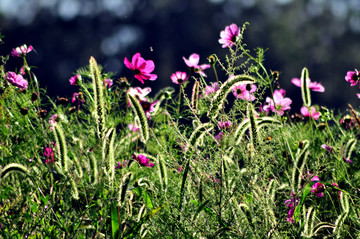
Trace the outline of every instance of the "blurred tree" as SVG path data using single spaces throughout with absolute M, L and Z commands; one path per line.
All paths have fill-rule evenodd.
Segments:
M 160 76 L 155 84 L 144 84 L 159 87 L 171 85 L 170 74 L 178 70 L 187 70 L 181 56 L 187 57 L 193 53 L 199 53 L 201 63 L 206 63 L 206 57 L 215 52 L 221 57 L 228 52 L 218 44 L 219 33 L 227 25 L 234 23 L 240 25 L 246 21 L 250 22 L 245 38 L 250 50 L 259 46 L 267 49 L 265 65 L 270 69 L 280 71 L 280 81 L 282 86 L 294 100 L 294 110 L 298 111 L 301 105 L 299 89 L 290 83 L 291 78 L 300 76 L 301 69 L 305 66 L 309 68 L 311 80 L 323 83 L 326 89 L 325 94 L 313 94 L 314 98 L 313 102 L 344 110 L 348 102 L 357 105 L 356 88 L 352 88 L 343 80 L 346 72 L 355 68 L 360 61 L 359 49 L 360 19 L 360 1 L 356 0 L 212 0 L 66 0 L 0 0 L 0 28 L 6 44 L 0 45 L 0 54 L 4 55 L 9 53 L 11 49 L 25 43 L 33 45 L 37 54 L 30 54 L 30 62 L 39 68 L 34 70 L 43 86 L 47 86 L 49 94 L 53 97 L 72 94 L 68 80 L 77 68 L 87 65 L 90 56 L 94 56 L 100 64 L 104 65 L 106 70 L 131 77 L 131 73 L 122 66 L 124 57 L 130 58 L 136 52 L 140 52 L 144 58 L 154 60 L 156 67 L 154 72 Z M 7 69 L 12 71 L 18 64 L 19 59 L 11 58 Z M 209 73 L 210 82 L 214 75 Z

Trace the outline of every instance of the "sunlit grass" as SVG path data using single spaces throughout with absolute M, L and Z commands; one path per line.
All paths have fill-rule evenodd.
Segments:
M 246 238 L 356 238 L 360 236 L 359 205 L 359 151 L 357 145 L 360 123 L 356 107 L 349 116 L 334 115 L 332 111 L 311 101 L 311 96 L 315 83 L 307 80 L 309 73 L 306 68 L 293 74 L 301 78 L 297 86 L 301 87 L 302 98 L 292 99 L 286 97 L 278 82 L 278 72 L 270 72 L 264 65 L 264 51 L 260 48 L 253 52 L 247 49 L 243 39 L 245 25 L 240 29 L 234 24 L 225 29 L 221 42 L 230 52 L 223 61 L 215 55 L 209 56 L 209 65 L 199 61 L 199 56 L 195 54 L 184 60 L 190 72 L 171 75 L 174 86 L 163 89 L 152 99 L 148 95 L 152 88 L 132 87 L 132 77 L 140 81 L 155 80 L 154 63 L 135 54 L 131 62 L 126 59 L 125 64 L 130 70 L 119 78 L 103 71 L 94 58 L 90 57 L 89 66 L 77 71 L 77 75 L 69 80 L 75 91 L 73 99 L 50 99 L 42 89 L 26 60 L 27 54 L 32 54 L 28 48 L 16 49 L 12 57 L 22 57 L 25 63 L 11 75 L 5 65 L 9 56 L 2 57 L 0 91 L 0 235 L 4 238 Z M 303 101 L 305 108 L 298 114 L 290 107 L 293 100 Z M 226 75 L 226 79 L 218 79 L 220 70 Z

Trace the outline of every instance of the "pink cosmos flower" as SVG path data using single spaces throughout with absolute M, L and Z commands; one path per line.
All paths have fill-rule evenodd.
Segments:
M 44 151 L 44 154 L 47 159 L 46 159 L 45 163 L 53 163 L 54 161 L 54 153 L 52 148 L 46 147 Z
M 307 82 L 308 84 L 310 89 L 317 92 L 324 92 L 325 90 L 325 88 L 320 84 L 322 83 L 313 82 L 312 83 L 308 77 Z M 296 86 L 301 87 L 301 80 L 297 78 L 294 78 L 290 81 Z
M 129 124 L 128 126 L 129 130 L 133 131 L 134 133 L 138 131 L 139 129 L 136 124 Z
M 349 158 L 345 158 L 347 157 L 343 156 L 343 160 L 348 163 L 353 164 L 353 161 Z
M 218 134 L 213 137 L 218 141 L 222 140 L 223 136 L 224 138 L 224 133 L 223 132 L 219 132 Z
M 145 60 L 145 59 L 141 57 L 140 53 L 136 53 L 132 58 L 132 59 L 131 63 L 125 56 L 124 62 L 125 66 L 130 69 L 134 71 L 135 77 L 138 80 L 143 84 L 144 84 L 144 80 L 150 80 L 152 81 L 157 79 L 157 75 L 156 74 L 152 74 L 150 73 L 154 70 L 155 66 L 154 62 L 151 60 Z
M 290 104 L 291 106 L 292 100 L 289 98 L 284 98 L 286 91 L 282 89 L 278 90 L 275 90 L 273 94 L 273 99 L 272 99 L 268 97 L 266 98 L 266 102 L 264 106 L 263 107 L 263 111 L 267 112 L 268 114 L 271 110 L 273 112 L 277 112 L 278 115 L 283 115 L 285 110 L 289 110 L 291 109 Z
M 238 84 L 232 89 L 233 91 L 234 96 L 241 99 L 250 101 L 254 101 L 255 99 L 255 95 L 254 97 L 251 93 L 255 92 L 257 88 L 256 85 L 252 84 Z
M 204 92 L 206 96 L 208 96 L 213 93 L 214 93 L 220 89 L 219 84 L 217 82 L 213 82 L 212 81 L 211 86 L 206 86 L 205 88 L 205 92 Z
M 136 88 L 130 87 L 128 91 L 128 93 L 136 98 L 140 101 L 147 101 L 149 100 L 145 97 L 151 92 L 151 88 L 149 87 L 143 88 L 143 89 L 139 87 L 134 87 Z M 130 101 L 128 104 L 128 107 L 130 107 Z
M 184 56 L 183 59 L 188 67 L 190 67 L 192 71 L 196 72 L 205 77 L 206 77 L 206 74 L 202 71 L 211 67 L 210 66 L 209 64 L 198 65 L 199 61 L 199 55 L 194 53 L 195 54 L 190 55 L 189 59 L 186 59 Z
M 221 45 L 222 43 L 222 48 L 231 47 L 236 43 L 237 39 L 240 35 L 241 34 L 240 29 L 236 24 L 232 24 L 229 26 L 227 26 L 226 25 L 225 30 L 220 32 L 220 37 L 221 37 L 218 41 Z
M 84 98 L 82 93 L 80 92 L 78 93 L 74 93 L 72 99 L 72 103 L 73 103 L 77 100 L 82 103 L 84 103 Z
M 147 101 L 141 101 L 140 103 L 144 111 L 146 116 L 150 119 L 151 119 L 151 115 L 155 110 L 154 106 L 158 103 L 158 100 L 156 100 L 152 103 L 151 103 Z
M 228 129 L 232 126 L 232 122 L 230 121 L 218 121 L 218 127 L 221 129 Z
M 133 154 L 132 157 L 134 160 L 138 161 L 138 162 L 141 166 L 148 167 L 154 167 L 154 163 L 151 163 L 150 160 L 151 159 L 149 159 L 144 155 L 140 154 L 137 156 Z
M 50 130 L 53 131 L 54 129 L 54 127 L 57 122 L 56 121 L 57 116 L 58 118 L 58 114 L 55 114 L 49 118 Z
M 325 185 L 319 182 L 316 182 L 312 187 L 312 188 L 311 192 L 314 193 L 315 196 L 319 197 L 323 197 L 324 195 L 323 193 L 325 189 Z M 318 176 L 314 176 L 311 180 L 312 181 L 320 181 Z
M 348 71 L 346 77 L 345 75 L 345 80 L 348 82 L 350 82 L 350 86 L 353 86 L 357 84 L 359 80 L 360 76 L 359 72 L 356 70 L 354 71 Z
M 28 81 L 23 78 L 22 75 L 18 75 L 14 72 L 8 72 L 6 80 L 13 85 L 21 89 L 27 89 L 28 83 Z
M 308 107 L 303 106 L 300 110 L 300 111 L 303 116 L 311 118 L 315 120 L 318 120 L 320 116 L 320 112 L 316 112 L 316 108 L 313 106 L 310 107 L 310 112 Z
M 25 69 L 25 67 L 24 66 L 20 68 L 20 73 L 21 75 L 25 75 L 26 74 Z
M 336 183 L 332 183 L 332 185 L 338 188 L 339 188 L 339 185 Z M 343 193 L 339 190 L 338 194 L 339 192 L 339 199 L 341 199 L 341 194 Z
M 23 45 L 14 49 L 12 49 L 11 55 L 15 57 L 18 57 L 25 56 L 25 55 L 33 50 L 33 48 L 30 44 L 29 48 L 26 44 Z
M 331 146 L 324 144 L 322 144 L 321 147 L 328 151 L 330 153 L 332 153 L 333 149 Z
M 292 190 L 291 193 L 291 198 L 287 200 L 284 202 L 285 206 L 289 207 L 291 208 L 288 213 L 287 220 L 289 223 L 293 223 L 296 221 L 293 218 L 293 217 L 295 210 L 296 206 L 298 205 L 300 201 L 299 197 L 296 196 Z
M 135 87 L 135 88 L 130 87 L 128 91 L 128 94 L 130 94 L 139 100 L 140 103 L 143 108 L 146 115 L 150 120 L 151 116 L 151 112 L 152 114 L 155 110 L 154 106 L 158 103 L 158 100 L 157 100 L 152 103 L 150 103 L 148 99 L 145 96 L 149 94 L 151 92 L 151 88 L 149 87 L 143 89 L 139 87 Z M 132 106 L 131 105 L 130 101 L 128 101 L 128 107 Z
M 122 163 L 121 162 L 117 162 L 117 165 L 113 167 L 116 169 L 121 169 L 122 167 Z
M 104 83 L 105 87 L 106 87 L 110 88 L 113 84 L 113 80 L 109 79 L 104 79 Z
M 77 74 L 77 75 L 74 76 L 69 79 L 70 85 L 78 85 L 79 82 L 81 82 L 81 76 Z
M 178 71 L 174 73 L 170 76 L 170 77 L 173 83 L 178 84 L 179 84 L 179 85 L 184 83 L 188 78 L 187 74 L 185 73 L 187 72 L 182 72 Z

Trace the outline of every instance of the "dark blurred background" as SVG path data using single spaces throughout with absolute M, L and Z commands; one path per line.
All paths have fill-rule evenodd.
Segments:
M 312 93 L 313 103 L 344 111 L 347 107 L 347 103 L 352 103 L 356 109 L 360 101 L 355 94 L 360 92 L 358 86 L 352 87 L 343 79 L 347 71 L 360 67 L 360 0 L 354 0 L 0 0 L 0 31 L 4 37 L 5 44 L 0 45 L 0 55 L 9 54 L 12 48 L 25 44 L 32 45 L 37 52 L 29 54 L 29 64 L 38 67 L 34 70 L 41 84 L 53 98 L 57 96 L 71 96 L 75 89 L 69 85 L 69 79 L 76 70 L 87 65 L 90 56 L 94 56 L 100 64 L 104 66 L 106 71 L 115 72 L 117 77 L 123 76 L 132 77 L 131 72 L 123 66 L 124 56 L 130 59 L 134 53 L 139 52 L 147 60 L 152 59 L 155 63 L 155 73 L 159 78 L 153 82 L 148 81 L 142 86 L 152 86 L 154 93 L 158 89 L 172 84 L 169 76 L 174 72 L 188 70 L 181 57 L 196 53 L 200 54 L 200 64 L 206 63 L 209 55 L 215 53 L 221 58 L 228 52 L 218 42 L 220 32 L 228 25 L 235 23 L 240 26 L 247 21 L 251 24 L 245 32 L 245 41 L 250 49 L 254 49 L 258 46 L 268 49 L 265 60 L 265 66 L 271 70 L 278 70 L 281 74 L 279 80 L 282 87 L 293 100 L 293 112 L 298 112 L 302 103 L 301 99 L 300 88 L 293 86 L 290 82 L 293 77 L 299 78 L 303 66 L 308 67 L 312 81 L 321 82 L 325 87 L 325 93 Z M 21 65 L 21 59 L 11 57 L 7 69 L 12 70 Z M 212 72 L 207 70 L 209 82 L 215 80 Z

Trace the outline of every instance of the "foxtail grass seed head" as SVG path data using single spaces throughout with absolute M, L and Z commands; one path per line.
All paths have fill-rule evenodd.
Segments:
M 139 120 L 140 127 L 141 139 L 145 144 L 148 139 L 149 139 L 149 128 L 147 118 L 143 109 L 139 102 L 133 95 L 129 94 L 128 95 L 129 99 L 131 103 L 131 106 L 134 112 L 136 118 L 140 119 Z
M 304 106 L 309 107 L 311 106 L 311 98 L 309 84 L 309 73 L 307 68 L 303 68 L 301 75 L 301 89 L 303 102 Z
M 11 163 L 2 168 L 0 168 L 0 178 L 1 180 L 5 178 L 9 173 L 14 172 L 19 172 L 25 174 L 29 173 L 28 172 L 28 168 L 21 164 L 15 163 Z
M 194 85 L 193 85 L 191 101 L 191 106 L 194 113 L 196 113 L 199 107 L 199 91 L 200 85 L 199 81 L 195 81 Z
M 212 99 L 209 111 L 208 112 L 208 116 L 213 119 L 215 119 L 218 115 L 219 111 L 224 104 L 226 98 L 229 93 L 235 85 L 239 83 L 248 84 L 252 84 L 256 82 L 256 80 L 254 77 L 247 75 L 231 75 L 228 80 L 224 82 L 220 88 L 215 94 Z
M 97 134 L 99 139 L 102 139 L 104 135 L 105 129 L 105 115 L 106 113 L 104 99 L 103 86 L 101 74 L 95 58 L 91 57 L 89 63 L 90 61 L 90 72 L 91 72 L 94 95 L 94 106 L 95 116 L 97 128 Z

